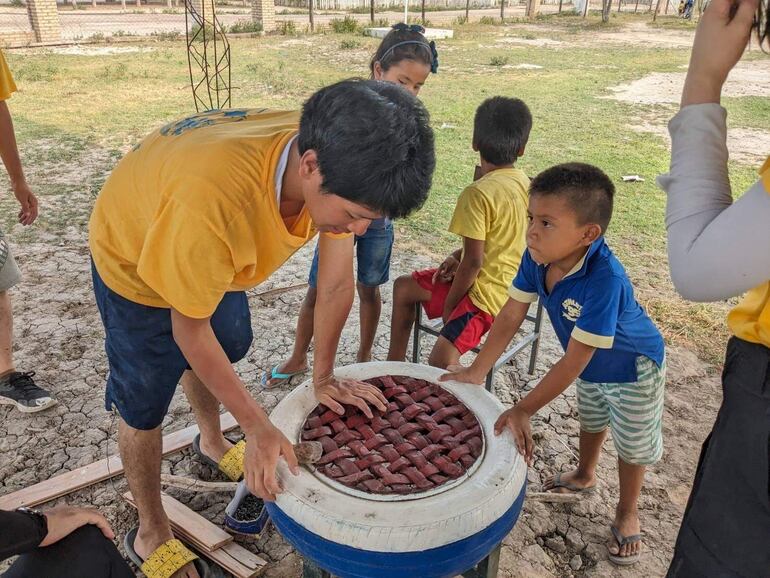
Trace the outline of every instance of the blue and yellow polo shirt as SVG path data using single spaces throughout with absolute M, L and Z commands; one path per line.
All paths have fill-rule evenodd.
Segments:
M 543 303 L 559 341 L 566 350 L 570 337 L 597 349 L 580 378 L 595 383 L 627 383 L 637 381 L 636 358 L 641 355 L 648 357 L 660 366 L 664 359 L 664 341 L 659 331 L 635 298 L 633 288 L 623 267 L 606 244 L 603 237 L 591 244 L 586 254 L 566 276 L 554 286 L 550 294 L 546 293 L 545 282 L 547 265 L 539 265 L 532 259 L 528 250 L 524 254 L 519 270 L 509 291 L 510 297 L 524 303 L 535 302 L 539 297 Z

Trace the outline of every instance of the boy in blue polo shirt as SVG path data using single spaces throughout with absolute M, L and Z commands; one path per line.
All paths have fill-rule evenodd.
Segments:
M 611 529 L 613 536 L 608 546 L 610 560 L 619 565 L 631 565 L 640 559 L 641 539 L 637 505 L 646 466 L 656 462 L 662 455 L 662 417 L 665 375 L 665 356 L 662 336 L 637 301 L 625 270 L 605 243 L 604 236 L 612 214 L 614 185 L 600 169 L 586 164 L 573 163 L 554 166 L 538 175 L 531 183 L 528 217 L 527 250 L 509 292 L 510 298 L 494 322 L 485 345 L 470 367 L 441 378 L 480 384 L 521 325 L 531 303 L 541 298 L 565 354 L 524 399 L 501 415 L 494 426 L 498 436 L 507 426 L 513 433 L 518 449 L 531 465 L 534 453 L 529 419 L 575 381 L 581 430 L 579 466 L 574 471 L 557 474 L 544 485 L 547 491 L 585 493 L 596 487 L 595 469 L 609 425 L 618 455 L 620 497 Z

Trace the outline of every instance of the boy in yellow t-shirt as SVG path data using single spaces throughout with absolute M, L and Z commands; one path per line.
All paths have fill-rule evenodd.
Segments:
M 17 372 L 13 360 L 13 325 L 10 289 L 20 281 L 21 274 L 2 230 L 0 230 L 0 405 L 12 405 L 22 412 L 27 413 L 42 411 L 56 403 L 49 392 L 36 385 L 33 379 L 34 372 Z M 37 217 L 38 211 L 37 199 L 26 181 L 16 144 L 12 119 L 6 101 L 17 89 L 2 52 L 0 50 L 0 155 L 10 178 L 12 190 L 21 208 L 18 215 L 19 222 L 25 226 L 33 223 Z
M 459 362 L 460 356 L 477 346 L 507 299 L 507 290 L 517 271 L 525 247 L 529 179 L 523 171 L 514 167 L 515 162 L 524 152 L 532 125 L 531 113 L 525 103 L 518 99 L 495 97 L 487 100 L 477 108 L 474 123 L 473 149 L 481 155 L 481 176 L 461 193 L 448 229 L 463 238 L 463 248 L 452 253 L 438 268 L 415 272 L 397 279 L 394 288 L 390 347 L 387 359 L 401 361 L 405 359 L 409 336 L 415 317 L 415 304 L 421 302 L 427 316 L 432 319 L 442 317 L 444 324 L 428 361 L 431 365 L 444 368 Z
M 280 490 L 274 471 L 281 455 L 296 472 L 296 461 L 291 445 L 249 393 L 231 365 L 245 356 L 253 337 L 245 291 L 262 282 L 320 230 L 316 359 L 313 378 L 317 400 L 340 414 L 348 403 L 371 415 L 369 404 L 384 411 L 385 399 L 377 389 L 365 384 L 337 380 L 333 373 L 337 344 L 353 300 L 353 234 L 363 234 L 372 219 L 404 217 L 426 200 L 435 163 L 432 133 L 424 107 L 403 89 L 390 83 L 350 80 L 321 89 L 306 102 L 301 113 L 252 109 L 211 111 L 174 122 L 149 135 L 117 165 L 97 198 L 89 226 L 95 296 L 105 328 L 109 371 L 105 404 L 120 414 L 120 449 L 128 480 L 138 507 L 140 526 L 126 537 L 127 552 L 147 565 L 177 549 L 160 498 L 161 425 L 178 382 L 182 382 L 202 433 L 193 445 L 200 458 L 236 480 L 242 473 L 252 492 L 271 501 Z M 231 412 L 243 430 L 246 443 L 233 446 L 220 434 L 219 403 Z M 190 562 L 186 551 L 179 564 Z

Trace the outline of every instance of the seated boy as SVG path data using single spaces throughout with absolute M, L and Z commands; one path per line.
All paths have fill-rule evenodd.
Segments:
M 253 109 L 208 111 L 170 124 L 149 135 L 117 164 L 96 200 L 89 226 L 95 296 L 105 328 L 109 372 L 105 404 L 120 414 L 119 445 L 128 483 L 138 506 L 139 529 L 129 533 L 125 544 L 128 554 L 150 566 L 175 552 L 186 578 L 198 576 L 189 563 L 192 555 L 173 539 L 160 494 L 161 427 L 178 383 L 182 383 L 202 434 L 195 448 L 202 460 L 215 463 L 234 480 L 242 474 L 252 492 L 269 501 L 280 491 L 276 476 L 276 464 L 282 455 L 295 473 L 297 464 L 290 441 L 273 425 L 231 365 L 246 356 L 253 337 L 246 291 L 262 282 L 320 230 L 321 263 L 318 276 L 317 341 L 313 383 L 318 401 L 339 414 L 350 403 L 371 416 L 370 404 L 383 411 L 385 398 L 371 385 L 335 379 L 333 370 L 338 341 L 353 301 L 353 234 L 363 234 L 373 218 L 401 218 L 424 204 L 435 164 L 433 137 L 424 106 L 397 85 L 372 81 L 344 81 L 320 90 L 305 103 L 302 112 Z M 220 432 L 219 403 L 233 414 L 247 440 L 233 447 Z
M 498 435 L 507 427 L 512 431 L 520 452 L 532 464 L 533 446 L 529 418 L 560 394 L 576 379 L 580 429 L 580 455 L 577 470 L 556 475 L 545 486 L 549 491 L 582 493 L 596 486 L 595 471 L 609 424 L 619 459 L 620 496 L 612 528 L 613 539 L 609 545 L 610 560 L 619 565 L 634 564 L 639 558 L 641 537 L 637 506 L 646 465 L 655 463 L 662 455 L 662 417 L 665 374 L 665 358 L 663 337 L 637 301 L 626 273 L 605 242 L 604 236 L 612 214 L 614 185 L 602 171 L 590 165 L 574 163 L 554 166 L 535 177 L 530 188 L 528 247 L 510 291 L 510 298 L 498 316 L 483 348 L 470 367 L 441 377 L 480 385 L 493 364 L 519 328 L 531 303 L 541 298 L 565 354 L 525 398 L 501 415 L 494 428 Z
M 459 361 L 460 356 L 478 345 L 505 301 L 508 287 L 518 268 L 525 245 L 527 194 L 529 179 L 522 170 L 514 167 L 516 160 L 523 155 L 532 125 L 532 117 L 525 103 L 517 99 L 494 97 L 483 102 L 477 109 L 474 122 L 473 150 L 479 152 L 481 165 L 478 179 L 460 194 L 448 231 L 463 237 L 463 247 L 450 255 L 439 268 L 416 272 L 396 279 L 394 289 L 390 344 L 388 360 L 404 361 L 410 333 L 415 317 L 415 303 L 422 303 L 426 314 L 431 319 L 442 317 L 444 325 L 429 358 L 430 365 L 444 368 Z

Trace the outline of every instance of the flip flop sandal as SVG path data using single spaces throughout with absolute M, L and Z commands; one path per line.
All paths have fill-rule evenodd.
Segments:
M 562 480 L 562 473 L 558 473 L 553 476 L 552 481 L 552 486 L 544 491 L 551 492 L 557 488 L 564 488 L 573 494 L 580 494 L 585 495 L 592 494 L 595 490 L 597 486 L 584 487 L 580 487 L 574 484 Z
M 133 545 L 139 528 L 133 528 L 126 535 L 124 539 L 124 547 L 128 557 L 142 572 L 148 578 L 169 578 L 188 563 L 193 562 L 198 573 L 201 578 L 218 578 L 224 575 L 220 572 L 214 571 L 211 567 L 177 539 L 168 540 L 151 553 L 146 560 L 142 560 L 135 550 Z
M 200 433 L 194 439 L 192 445 L 193 450 L 197 455 L 199 460 L 203 463 L 221 472 L 232 481 L 237 482 L 243 477 L 244 469 L 245 441 L 241 440 L 228 450 L 218 463 L 208 456 L 203 453 L 200 447 Z
M 280 387 L 286 384 L 290 384 L 295 377 L 302 376 L 308 373 L 308 368 L 305 368 L 296 372 L 282 373 L 278 371 L 278 366 L 274 366 L 268 374 L 267 372 L 263 373 L 260 382 L 263 389 L 272 389 Z M 268 380 L 279 380 L 272 384 L 268 384 Z
M 614 538 L 620 548 L 625 545 L 641 542 L 642 538 L 641 534 L 636 534 L 628 536 L 623 536 L 615 526 L 611 526 L 611 530 Z M 638 553 L 631 556 L 623 556 L 612 554 L 611 551 L 608 555 L 610 561 L 619 566 L 628 566 L 636 563 L 640 560 L 641 553 Z

